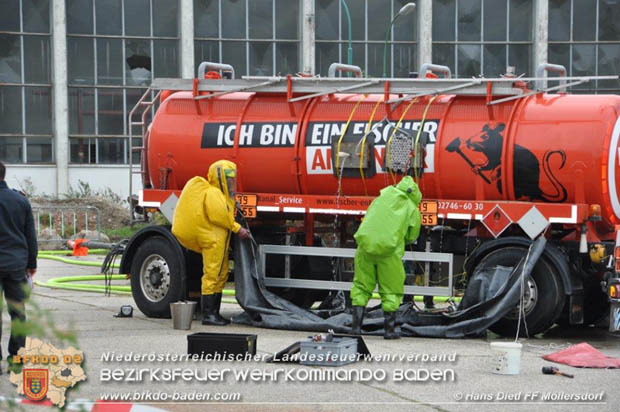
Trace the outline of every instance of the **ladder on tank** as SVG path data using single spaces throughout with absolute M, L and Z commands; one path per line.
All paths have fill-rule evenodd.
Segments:
M 426 69 L 443 73 L 446 78 L 362 78 L 360 67 L 336 63 L 332 64 L 329 69 L 329 77 L 261 76 L 246 76 L 235 80 L 233 67 L 226 64 L 203 62 L 199 67 L 199 75 L 196 79 L 156 78 L 129 113 L 129 142 L 130 154 L 129 159 L 130 171 L 129 175 L 130 203 L 132 203 L 133 175 L 147 171 L 133 171 L 133 153 L 139 151 L 143 157 L 146 153 L 146 115 L 156 102 L 163 90 L 180 91 L 191 91 L 195 100 L 210 99 L 231 93 L 242 92 L 285 94 L 289 103 L 337 93 L 358 94 L 373 94 L 384 95 L 384 104 L 392 104 L 391 110 L 395 109 L 400 103 L 421 97 L 448 94 L 452 95 L 485 96 L 487 105 L 493 105 L 551 91 L 564 92 L 568 88 L 595 80 L 618 80 L 620 76 L 578 76 L 568 77 L 564 66 L 549 64 L 541 64 L 536 71 L 536 77 L 529 78 L 513 76 L 494 78 L 477 77 L 456 79 L 450 78 L 450 69 L 445 66 L 426 64 L 422 66 L 421 72 L 426 74 Z M 232 74 L 230 79 L 205 79 L 204 75 L 207 68 Z M 143 143 L 137 147 L 133 146 L 133 126 L 141 126 Z M 335 77 L 338 71 L 355 73 L 357 77 Z M 548 71 L 558 73 L 558 77 L 547 78 L 543 75 Z M 141 121 L 135 123 L 132 118 L 141 109 Z M 132 204 L 130 212 L 130 220 L 132 224 L 136 221 Z M 547 87 L 547 81 L 558 81 L 559 85 Z M 528 83 L 534 83 L 535 87 L 529 90 L 524 86 Z M 146 100 L 152 93 L 156 93 L 151 100 Z
M 129 134 L 129 192 L 130 214 L 130 226 L 141 220 L 135 218 L 134 210 L 133 187 L 133 174 L 140 174 L 143 182 L 146 171 L 141 167 L 139 171 L 135 171 L 133 167 L 133 152 L 140 152 L 140 161 L 143 162 L 143 158 L 146 154 L 146 135 L 148 128 L 146 121 L 147 114 L 152 108 L 161 94 L 161 89 L 148 88 L 135 105 L 130 112 L 128 116 Z M 141 131 L 142 145 L 135 147 L 133 145 L 133 126 L 141 126 Z M 140 121 L 132 121 L 135 114 L 140 115 Z M 151 100 L 147 100 L 152 91 L 157 91 Z

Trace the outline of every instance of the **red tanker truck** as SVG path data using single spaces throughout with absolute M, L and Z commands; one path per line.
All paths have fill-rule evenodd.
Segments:
M 536 78 L 451 79 L 447 67 L 429 65 L 420 72 L 443 71 L 445 78 L 380 79 L 361 78 L 355 66 L 333 65 L 329 77 L 247 77 L 235 80 L 232 66 L 203 62 L 196 79 L 156 79 L 129 116 L 131 124 L 142 128 L 142 146 L 131 149 L 141 152 L 141 189 L 134 206 L 142 213 L 159 210 L 170 219 L 183 185 L 195 175 L 205 175 L 211 162 L 225 158 L 238 164 L 239 203 L 259 245 L 267 285 L 300 305 L 309 306 L 325 297 L 329 291 L 350 289 L 346 260 L 354 255 L 352 236 L 370 202 L 380 189 L 399 180 L 405 174 L 414 175 L 424 196 L 422 236 L 404 258 L 417 262 L 407 269 L 424 282 L 407 286 L 406 294 L 451 296 L 457 284 L 463 286 L 479 265 L 515 266 L 536 236 L 546 236 L 548 245 L 525 288 L 525 318 L 530 335 L 542 332 L 555 323 L 578 324 L 594 322 L 608 310 L 605 282 L 619 270 L 617 242 L 620 225 L 620 95 L 572 95 L 564 92 L 567 87 L 588 81 L 593 77 L 566 77 L 560 66 L 540 66 Z M 130 274 L 134 298 L 139 308 L 149 317 L 169 316 L 169 303 L 198 295 L 201 261 L 198 256 L 182 248 L 166 226 L 148 226 L 136 234 L 126 246 L 120 271 Z M 492 329 L 501 334 L 516 333 L 517 311 L 495 324 Z M 559 85 L 547 88 L 543 74 L 546 70 L 560 71 Z M 355 72 L 356 77 L 334 77 L 338 70 Z M 334 235 L 328 248 L 326 232 Z

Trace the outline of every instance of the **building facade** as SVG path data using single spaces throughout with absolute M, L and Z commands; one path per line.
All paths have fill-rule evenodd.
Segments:
M 407 0 L 2 0 L 0 19 L 0 160 L 8 164 L 7 179 L 12 187 L 33 186 L 38 194 L 61 195 L 87 181 L 93 190 L 111 189 L 125 198 L 128 194 L 129 127 L 127 115 L 154 77 L 193 77 L 201 61 L 231 63 L 238 77 L 245 75 L 282 75 L 301 72 L 325 75 L 331 62 L 350 62 L 371 76 L 406 77 L 417 71 L 422 64 L 430 62 L 450 67 L 455 77 L 496 77 L 506 72 L 506 66 L 515 66 L 517 75 L 534 76 L 535 66 L 547 62 L 565 65 L 569 75 L 618 75 L 620 71 L 620 0 L 418 0 L 414 13 L 398 15 Z M 572 93 L 620 93 L 619 80 L 586 83 Z M 139 179 L 134 179 L 133 194 L 140 188 Z M 140 160 L 134 152 L 134 164 Z

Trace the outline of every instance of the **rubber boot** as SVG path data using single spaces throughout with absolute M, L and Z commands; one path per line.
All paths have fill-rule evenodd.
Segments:
M 363 320 L 365 311 L 365 307 L 359 306 L 352 306 L 352 315 L 351 334 L 356 335 L 361 335 L 361 327 Z
M 230 319 L 224 318 L 220 313 L 221 303 L 223 294 L 222 293 L 218 293 L 214 295 L 217 297 L 216 303 L 216 310 L 215 315 L 219 321 L 223 322 L 227 325 L 231 323 Z
M 396 330 L 396 312 L 384 312 L 384 339 L 400 339 L 400 334 Z
M 227 322 L 218 318 L 219 314 L 218 312 L 217 299 L 217 295 L 213 294 L 208 295 L 201 295 L 201 305 L 203 313 L 203 318 L 201 323 L 204 325 L 224 326 L 228 324 Z

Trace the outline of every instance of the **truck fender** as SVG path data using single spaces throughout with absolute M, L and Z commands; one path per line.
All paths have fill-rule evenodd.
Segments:
M 543 256 L 550 260 L 557 269 L 560 275 L 566 294 L 570 296 L 577 294 L 583 293 L 583 285 L 581 279 L 575 274 L 571 272 L 568 264 L 566 255 L 559 249 L 551 244 L 547 243 Z M 517 246 L 525 248 L 529 248 L 533 241 L 522 237 L 507 237 L 498 239 L 487 241 L 478 247 L 468 258 L 465 263 L 465 272 L 470 276 L 481 259 L 489 253 L 497 249 L 510 246 Z
M 128 243 L 123 254 L 120 265 L 120 273 L 126 274 L 130 274 L 130 270 L 133 258 L 137 250 L 143 243 L 147 239 L 154 236 L 161 236 L 168 240 L 173 251 L 179 256 L 179 260 L 181 263 L 181 273 L 186 274 L 186 261 L 183 249 L 175 237 L 171 232 L 171 226 L 152 225 L 154 226 L 148 226 L 135 233 Z

